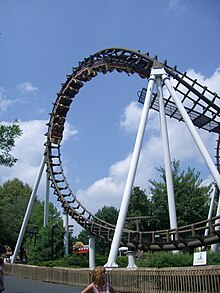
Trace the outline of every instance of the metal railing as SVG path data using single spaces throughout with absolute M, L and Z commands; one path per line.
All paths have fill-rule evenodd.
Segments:
M 136 293 L 164 293 L 168 292 L 183 293 L 195 292 L 204 293 L 216 293 L 220 292 L 220 266 L 197 266 L 199 267 L 173 268 L 166 268 L 158 269 L 154 268 L 120 269 L 121 268 L 108 269 L 107 280 L 113 285 L 117 292 Z M 42 267 L 18 264 L 6 264 L 5 267 L 6 274 L 18 276 L 19 277 L 56 283 L 70 285 L 78 287 L 86 287 L 91 280 L 91 271 L 87 269 L 55 268 Z

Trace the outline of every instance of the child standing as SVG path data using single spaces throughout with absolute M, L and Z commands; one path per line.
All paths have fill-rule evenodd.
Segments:
M 115 293 L 115 291 L 113 287 L 107 282 L 106 281 L 106 272 L 104 267 L 99 266 L 92 270 L 92 283 L 89 284 L 87 288 L 84 289 L 81 293 L 102 293 Z

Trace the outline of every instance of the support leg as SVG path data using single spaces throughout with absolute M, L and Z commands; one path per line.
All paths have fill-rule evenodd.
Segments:
M 160 76 L 156 78 L 157 87 L 157 91 L 159 100 L 160 114 L 160 118 L 161 130 L 163 146 L 164 155 L 165 169 L 166 181 L 168 200 L 169 213 L 170 221 L 170 228 L 173 229 L 177 228 L 177 224 L 176 209 L 174 193 L 173 180 L 172 176 L 171 163 L 169 144 L 167 126 L 165 114 L 164 99 L 163 95 L 162 86 L 161 76 Z
M 30 199 L 28 205 L 23 221 L 22 225 L 18 238 L 12 259 L 12 263 L 15 263 L 19 250 L 20 249 L 23 238 L 29 218 L 34 202 L 39 185 L 42 175 L 45 164 L 46 157 L 44 155 L 42 160 L 39 172 L 36 180 L 34 186 Z
M 153 87 L 155 83 L 155 76 L 151 75 L 150 79 L 149 77 L 148 87 L 145 100 L 142 114 L 138 131 L 136 140 L 132 157 L 130 166 L 126 183 L 124 192 L 120 209 L 118 218 L 114 235 L 109 255 L 107 264 L 104 266 L 109 267 L 117 267 L 116 260 L 117 255 L 120 242 L 125 221 L 130 200 L 131 193 L 135 175 L 136 173 L 137 165 L 140 154 L 141 147 L 143 139 L 148 114 L 150 106 L 150 102 L 153 91 Z
M 95 266 L 95 237 L 92 235 L 90 235 L 89 238 L 89 268 L 94 268 Z
M 214 185 L 212 192 L 210 206 L 209 208 L 208 219 L 212 218 L 214 208 L 215 204 L 215 196 L 217 187 L 215 186 Z M 207 229 L 206 228 L 204 236 L 208 236 L 208 234 L 209 230 Z M 207 225 L 208 227 L 208 224 Z
M 219 243 L 215 243 L 217 244 L 212 244 L 211 247 L 211 251 L 217 252 L 218 250 L 219 252 Z M 220 215 L 220 199 L 219 197 L 218 205 L 217 209 L 216 216 Z M 220 219 L 218 219 L 215 221 L 216 222 L 214 223 L 219 225 L 220 223 Z M 217 226 L 215 229 L 219 231 L 220 230 L 220 226 Z
M 48 225 L 48 217 L 49 201 L 49 175 L 46 171 L 46 192 L 44 206 L 44 226 Z
M 68 256 L 69 253 L 68 248 L 69 244 L 68 241 L 69 243 L 68 239 L 69 241 L 68 236 L 68 232 L 69 222 L 68 213 L 64 211 L 63 218 L 63 226 L 65 231 L 64 238 L 64 252 L 65 256 Z
M 200 151 L 212 175 L 215 180 L 218 187 L 220 190 L 220 175 L 218 171 L 211 158 L 211 157 L 206 148 L 194 126 L 190 118 L 172 86 L 168 76 L 166 74 L 162 74 L 162 79 L 166 86 L 175 103 L 183 118 L 190 132 Z

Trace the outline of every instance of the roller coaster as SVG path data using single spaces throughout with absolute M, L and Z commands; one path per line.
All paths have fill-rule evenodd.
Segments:
M 65 175 L 62 165 L 61 154 L 61 146 L 66 118 L 72 102 L 85 83 L 96 77 L 99 73 L 106 74 L 115 71 L 129 75 L 137 74 L 141 79 L 149 79 L 154 64 L 163 68 L 168 76 L 173 80 L 175 84 L 174 88 L 190 118 L 196 127 L 218 135 L 216 150 L 216 166 L 219 170 L 220 120 L 220 99 L 218 95 L 199 83 L 196 79 L 190 78 L 186 72 L 183 73 L 177 70 L 177 67 L 170 67 L 166 61 L 162 62 L 158 61 L 157 56 L 150 57 L 149 53 L 143 54 L 139 51 L 135 51 L 121 48 L 108 48 L 100 51 L 84 59 L 78 66 L 73 68 L 72 74 L 68 75 L 66 82 L 62 85 L 55 102 L 49 119 L 45 154 L 48 177 L 54 194 L 61 203 L 62 207 L 68 215 L 92 235 L 98 236 L 111 243 L 116 227 L 98 218 L 89 211 L 74 195 Z M 175 229 L 171 229 L 156 231 L 144 231 L 124 229 L 121 238 L 121 245 L 126 246 L 133 250 L 141 249 L 145 251 L 172 250 L 180 250 L 187 247 L 190 248 L 205 246 L 220 242 L 220 216 L 216 216 L 197 223 L 193 223 L 189 225 Z M 171 118 L 183 121 L 181 114 L 169 95 L 165 96 L 165 114 Z M 159 111 L 158 93 L 153 93 L 150 103 L 150 108 L 156 111 Z M 139 102 L 144 104 L 144 93 L 147 89 L 143 89 L 139 97 Z

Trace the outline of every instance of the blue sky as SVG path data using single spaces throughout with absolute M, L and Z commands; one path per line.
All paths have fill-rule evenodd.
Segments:
M 56 94 L 66 79 L 66 74 L 70 74 L 73 67 L 86 57 L 104 48 L 117 47 L 139 50 L 144 53 L 149 52 L 152 57 L 156 55 L 160 61 L 168 60 L 168 64 L 172 66 L 177 65 L 179 70 L 189 72 L 191 76 L 220 94 L 220 42 L 219 38 L 220 22 L 219 14 L 220 4 L 219 0 L 122 0 L 118 1 L 84 0 L 35 0 L 31 1 L 23 0 L 0 0 L 0 123 L 9 123 L 18 118 L 24 135 L 16 141 L 16 147 L 13 153 L 20 161 L 12 168 L 0 167 L 0 184 L 16 177 L 32 186 L 36 178 L 44 149 L 46 127 Z M 137 92 L 148 83 L 136 76 L 129 77 L 124 74 L 113 73 L 105 75 L 100 75 L 84 86 L 71 105 L 65 129 L 65 137 L 62 144 L 62 159 L 66 175 L 73 191 L 84 205 L 93 212 L 105 205 L 119 207 L 123 192 L 142 107 L 138 102 Z M 158 116 L 157 112 L 151 112 L 149 118 L 135 184 L 144 189 L 148 188 L 148 180 L 157 178 L 155 167 L 163 166 L 163 156 Z M 184 124 L 168 119 L 168 123 L 172 158 L 180 160 L 183 167 L 196 167 L 205 181 L 212 179 Z M 203 141 L 214 159 L 215 136 L 200 130 Z M 44 179 L 37 194 L 42 200 L 44 192 Z M 53 194 L 50 199 L 59 207 Z

